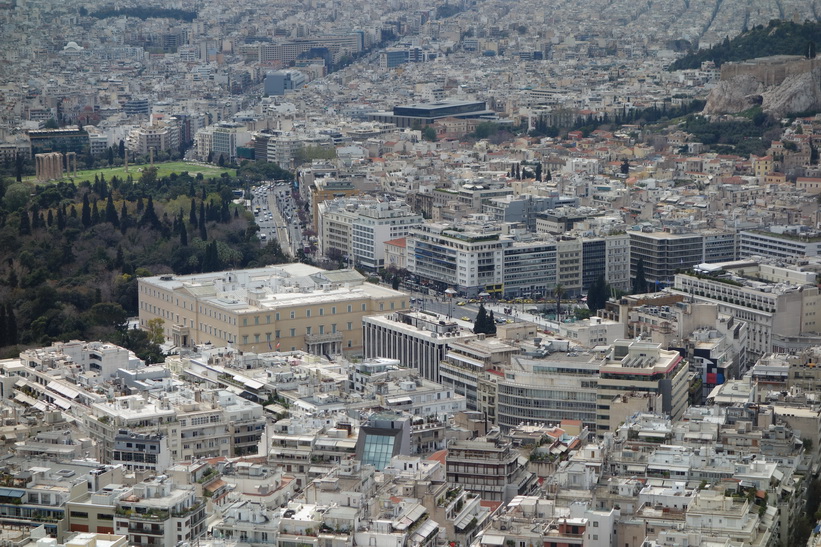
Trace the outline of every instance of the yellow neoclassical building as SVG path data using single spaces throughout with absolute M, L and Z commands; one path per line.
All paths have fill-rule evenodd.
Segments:
M 190 347 L 200 344 L 229 345 L 242 351 L 258 352 L 303 350 L 317 355 L 362 354 L 362 317 L 407 308 L 409 297 L 404 293 L 366 282 L 362 275 L 352 270 L 329 271 L 299 263 L 258 268 L 181 276 L 163 275 L 139 279 L 139 321 L 142 329 L 154 318 L 162 319 L 165 337 L 179 347 Z

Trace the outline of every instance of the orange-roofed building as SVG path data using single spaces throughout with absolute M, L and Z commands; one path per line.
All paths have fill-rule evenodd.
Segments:
M 406 238 L 403 237 L 390 240 L 384 242 L 384 249 L 385 255 L 384 262 L 385 268 L 393 267 L 397 269 L 405 269 L 407 265 L 406 256 Z

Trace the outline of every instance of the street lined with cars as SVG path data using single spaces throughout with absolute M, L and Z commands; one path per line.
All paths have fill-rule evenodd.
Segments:
M 258 236 L 262 244 L 266 244 L 269 240 L 274 239 L 278 241 L 283 251 L 295 256 L 297 252 L 303 246 L 302 235 L 303 227 L 296 211 L 297 206 L 292 194 L 292 188 L 290 183 L 286 181 L 278 181 L 274 182 L 267 182 L 253 188 L 251 194 L 251 209 L 254 214 L 256 222 L 260 229 Z

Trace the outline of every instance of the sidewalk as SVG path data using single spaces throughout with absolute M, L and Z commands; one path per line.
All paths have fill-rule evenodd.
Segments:
M 540 315 L 527 312 L 523 312 L 517 309 L 516 305 L 508 304 L 499 304 L 485 303 L 485 307 L 489 313 L 492 309 L 495 318 L 511 318 L 515 321 L 528 321 L 533 323 L 545 330 L 549 330 L 557 334 L 560 326 L 557 322 L 547 320 Z M 504 314 L 504 308 L 512 308 L 512 314 Z

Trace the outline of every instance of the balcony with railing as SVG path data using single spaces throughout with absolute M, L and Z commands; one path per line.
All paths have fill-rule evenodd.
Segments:
M 305 342 L 308 344 L 314 344 L 329 343 L 334 342 L 341 343 L 343 340 L 343 335 L 340 331 L 335 333 L 315 334 L 305 334 Z
M 156 536 L 164 536 L 164 528 L 159 525 L 145 526 L 138 523 L 133 522 L 128 526 L 128 531 L 130 534 L 134 534 Z

